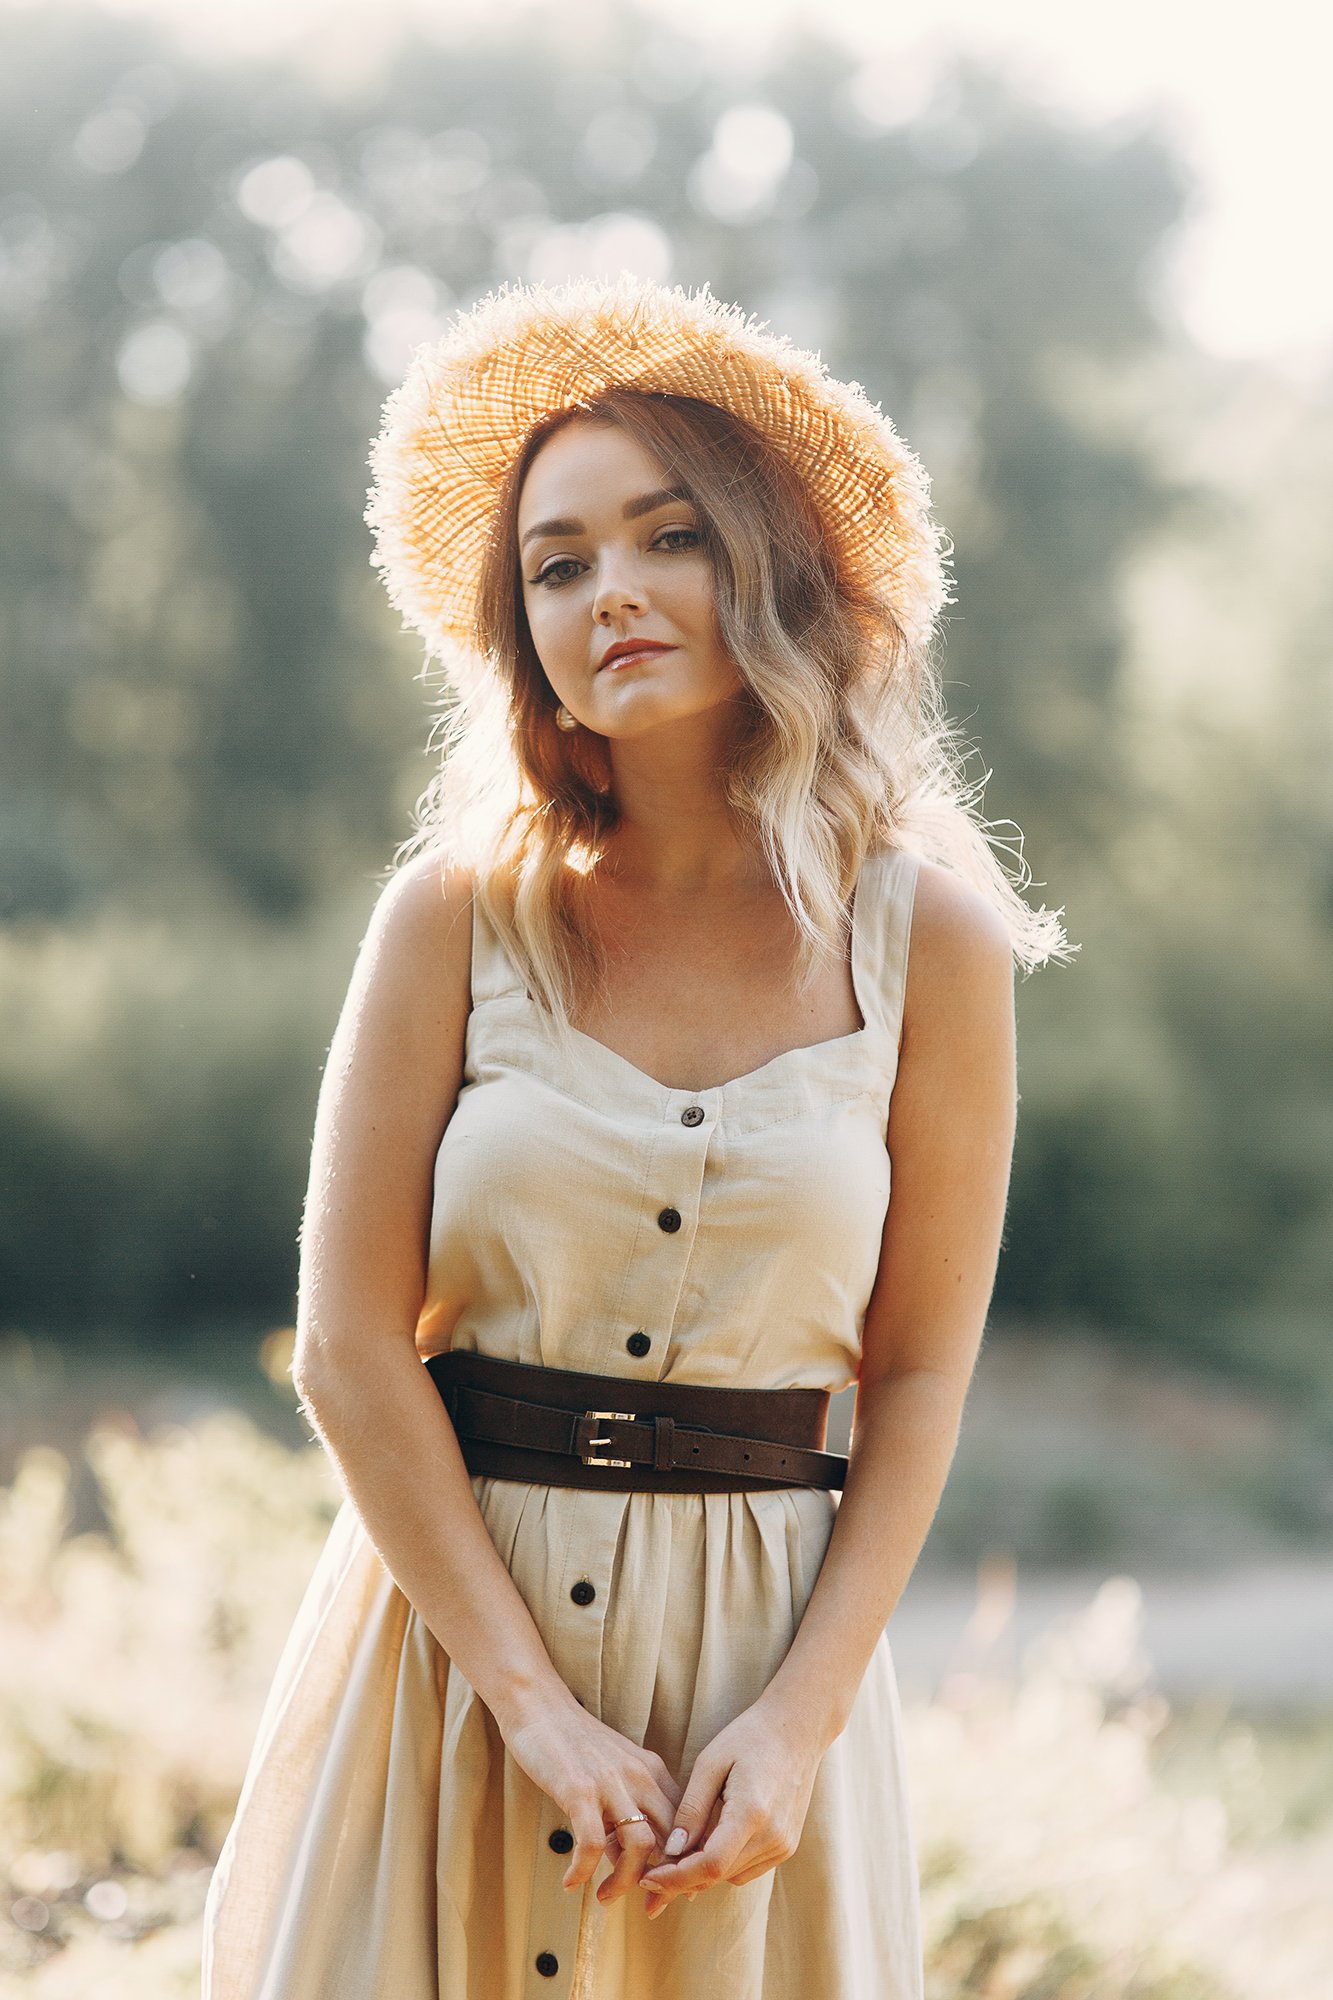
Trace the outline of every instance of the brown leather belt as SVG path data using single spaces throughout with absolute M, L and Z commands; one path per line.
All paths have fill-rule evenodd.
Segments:
M 830 1392 L 811 1388 L 753 1390 L 669 1381 L 654 1381 L 521 1364 L 467 1349 L 433 1355 L 425 1363 L 446 1405 L 469 1471 L 506 1479 L 619 1491 L 704 1492 L 797 1486 L 842 1487 L 848 1458 L 824 1450 Z

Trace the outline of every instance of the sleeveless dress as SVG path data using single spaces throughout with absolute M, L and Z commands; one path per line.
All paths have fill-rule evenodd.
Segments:
M 844 1729 L 822 1758 L 797 1851 L 750 1884 L 719 1884 L 647 1920 L 639 1888 L 605 1907 L 594 1897 L 609 1859 L 579 1893 L 560 1887 L 568 1862 L 562 1813 L 510 1758 L 492 1717 L 391 1578 L 345 1498 L 306 1590 L 267 1698 L 234 1819 L 210 1884 L 204 1920 L 203 2000 L 739 2000 L 923 2000 L 919 1888 L 898 1689 L 886 1630 L 878 1640 Z M 422 1357 L 456 1346 L 541 1365 L 681 1382 L 841 1390 L 853 1380 L 890 1191 L 886 1127 L 897 1062 L 917 858 L 888 847 L 866 857 L 853 900 L 852 973 L 864 1027 L 781 1055 L 720 1087 L 668 1089 L 596 1040 L 575 1030 L 575 1061 L 561 1056 L 501 939 L 473 902 L 472 998 L 462 1085 L 437 1155 L 426 1300 L 416 1338 Z M 810 1487 L 711 1493 L 608 1492 L 472 1476 L 475 1501 L 564 1681 L 595 1716 L 659 1753 L 682 1784 L 698 1751 L 761 1693 L 787 1652 L 820 1569 L 841 1494 Z

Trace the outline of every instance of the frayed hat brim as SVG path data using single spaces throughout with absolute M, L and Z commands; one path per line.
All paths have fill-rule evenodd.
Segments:
M 930 516 L 928 478 L 919 461 L 858 383 L 834 379 L 821 359 L 701 288 L 669 287 L 624 273 L 615 281 L 578 280 L 562 286 L 506 284 L 458 315 L 440 340 L 416 348 L 404 381 L 388 398 L 369 460 L 374 475 L 364 516 L 375 538 L 371 561 L 381 572 L 390 600 L 457 680 L 464 680 L 475 637 L 478 580 L 495 503 L 506 474 L 535 424 L 615 386 L 708 399 L 749 424 L 788 458 L 806 480 L 846 577 L 887 600 L 911 640 L 927 640 L 949 595 L 945 563 L 947 540 Z

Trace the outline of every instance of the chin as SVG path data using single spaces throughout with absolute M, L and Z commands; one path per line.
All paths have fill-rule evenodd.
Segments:
M 647 701 L 635 705 L 634 713 L 616 718 L 616 723 L 605 732 L 610 741 L 629 740 L 657 730 L 696 723 L 705 718 L 714 717 L 720 722 L 729 702 L 722 700 L 700 702 L 697 706 L 659 705 Z

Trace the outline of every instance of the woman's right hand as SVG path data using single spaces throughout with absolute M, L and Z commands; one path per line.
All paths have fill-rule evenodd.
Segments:
M 566 1701 L 529 1711 L 502 1731 L 508 1749 L 520 1767 L 565 1814 L 576 1842 L 562 1884 L 571 1891 L 588 1882 L 604 1854 L 613 1857 L 613 1871 L 598 1888 L 599 1901 L 608 1902 L 636 1887 L 643 1870 L 661 1860 L 682 1789 L 661 1757 L 593 1717 L 571 1693 Z M 648 1817 L 614 1829 L 612 1823 L 640 1811 Z

